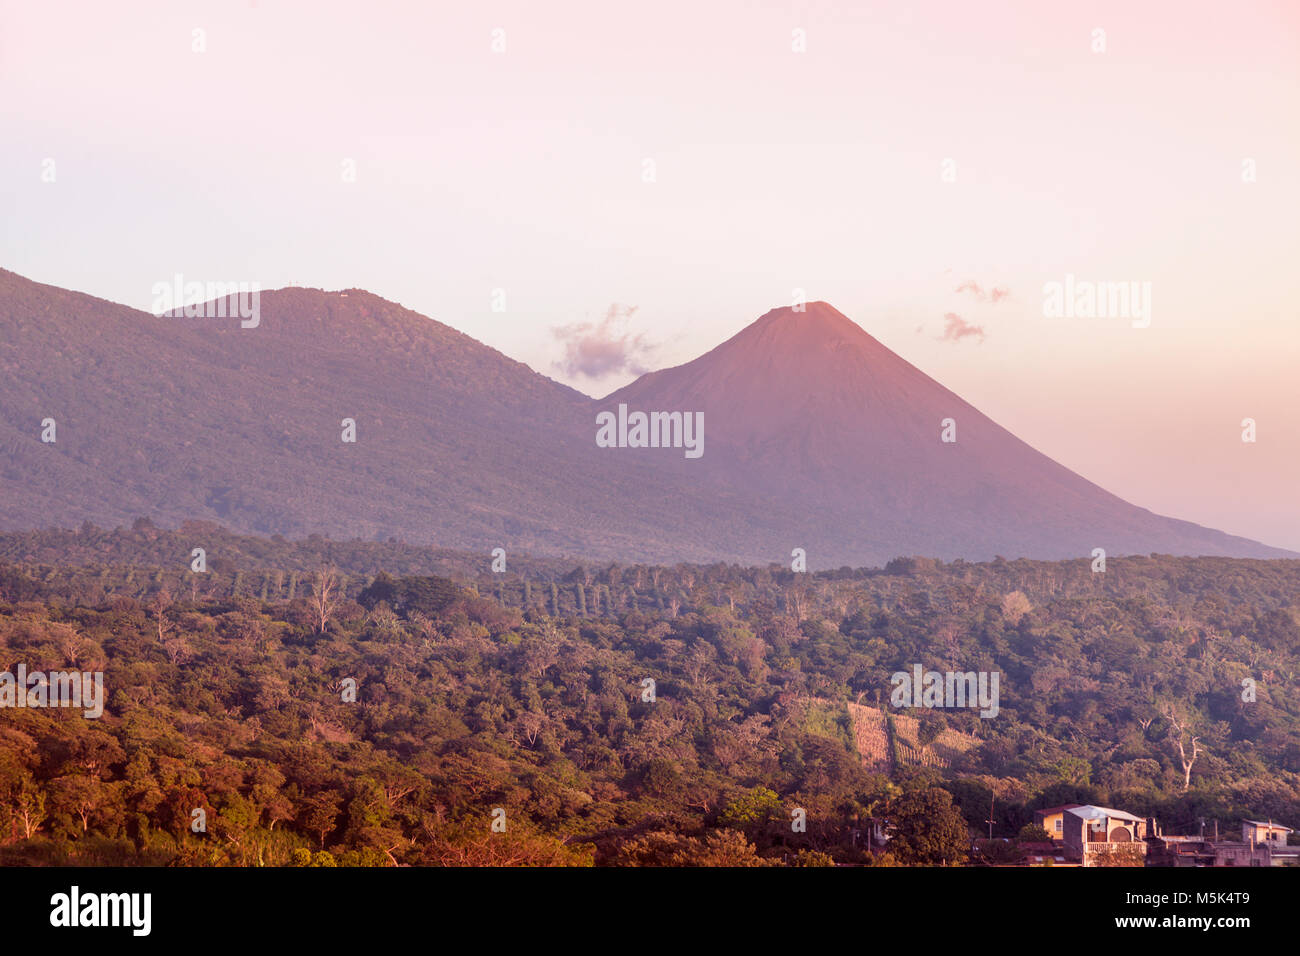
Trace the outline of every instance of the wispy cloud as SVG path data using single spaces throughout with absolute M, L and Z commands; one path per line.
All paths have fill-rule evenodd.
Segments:
M 986 291 L 976 280 L 965 280 L 954 290 L 957 294 L 968 292 L 981 302 L 988 302 L 996 304 L 1003 299 L 1010 297 L 1010 290 L 1002 286 L 996 286 Z
M 940 340 L 945 341 L 958 342 L 965 337 L 976 336 L 981 343 L 984 339 L 985 335 L 983 327 L 966 322 L 962 317 L 955 313 L 950 312 L 945 314 L 945 328 Z
M 641 374 L 648 370 L 648 362 L 655 347 L 646 341 L 644 333 L 634 334 L 626 327 L 637 310 L 636 306 L 623 306 L 616 303 L 611 305 L 602 319 L 597 322 L 581 322 L 552 328 L 553 335 L 564 344 L 565 352 L 563 359 L 555 363 L 555 367 L 570 376 L 578 376 L 595 380 L 622 373 Z

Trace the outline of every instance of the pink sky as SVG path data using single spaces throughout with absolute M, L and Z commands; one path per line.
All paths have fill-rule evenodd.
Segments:
M 636 308 L 623 327 L 650 345 L 647 362 L 676 365 L 713 346 L 800 289 L 841 309 L 876 337 L 1041 450 L 1125 498 L 1154 510 L 1300 550 L 1300 423 L 1297 419 L 1300 277 L 1300 9 L 1293 3 L 680 3 L 215 3 L 29 4 L 0 1 L 0 91 L 5 105 L 3 266 L 33 278 L 148 309 L 153 283 L 172 277 L 366 288 L 450 324 L 559 379 L 557 326 L 598 321 L 615 303 Z M 1065 276 L 1153 283 L 1151 328 L 1111 319 L 1044 319 L 1042 283 Z M 968 279 L 1012 293 L 996 305 L 955 289 Z M 985 333 L 941 342 L 947 312 Z M 572 385 L 600 395 L 626 382 L 627 373 Z M 1240 420 L 1258 420 L 1259 442 L 1240 442 Z M 793 29 L 806 30 L 807 53 L 791 52 Z M 1106 53 L 1091 52 L 1093 28 L 1106 30 Z M 356 183 L 341 182 L 342 160 L 356 160 Z M 56 182 L 39 181 L 44 159 L 56 160 Z M 1258 182 L 1241 182 L 1245 158 L 1256 161 Z M 490 311 L 495 288 L 505 289 L 507 312 Z M 206 53 L 192 52 L 193 29 L 206 30 Z M 506 52 L 491 52 L 493 29 L 505 30 Z M 941 181 L 941 163 L 951 158 L 957 182 Z M 657 182 L 642 182 L 644 160 L 654 160 Z

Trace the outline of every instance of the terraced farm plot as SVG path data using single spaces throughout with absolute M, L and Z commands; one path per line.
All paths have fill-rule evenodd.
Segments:
M 850 703 L 847 706 L 852 722 L 854 743 L 866 767 L 870 772 L 887 774 L 891 771 L 888 732 L 885 714 L 877 708 Z

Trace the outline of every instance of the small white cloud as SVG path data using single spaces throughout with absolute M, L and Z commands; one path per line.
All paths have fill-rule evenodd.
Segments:
M 599 322 L 581 322 L 553 328 L 551 333 L 564 344 L 565 352 L 563 359 L 555 363 L 555 367 L 570 376 L 578 376 L 595 380 L 622 373 L 641 374 L 648 370 L 648 364 L 655 347 L 646 341 L 644 333 L 633 334 L 627 327 L 630 320 L 637 310 L 636 306 L 623 306 L 616 303 L 610 306 L 605 315 Z

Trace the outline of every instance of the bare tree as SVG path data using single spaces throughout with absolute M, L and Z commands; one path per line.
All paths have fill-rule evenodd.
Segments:
M 317 573 L 311 601 L 316 633 L 323 634 L 341 602 L 338 572 L 333 567 L 322 567 Z
M 63 625 L 60 629 L 60 640 L 61 648 L 69 664 L 75 667 L 80 657 L 87 650 L 87 643 L 85 639 L 75 628 Z
M 173 598 L 167 589 L 159 589 L 149 607 L 155 618 L 157 638 L 172 664 L 180 664 L 188 656 L 189 648 L 183 636 L 175 631 L 176 623 L 168 618 L 168 613 L 173 604 Z
M 1184 793 L 1190 789 L 1190 774 L 1194 763 L 1201 752 L 1198 745 L 1199 736 L 1192 736 L 1190 742 L 1192 751 L 1190 757 L 1187 754 L 1183 739 L 1187 729 L 1183 721 L 1176 717 L 1172 707 L 1170 707 L 1166 716 L 1170 723 L 1171 735 L 1175 737 L 1184 773 Z
M 183 663 L 189 657 L 189 647 L 183 636 L 176 634 L 168 636 L 163 642 L 163 646 L 170 662 L 175 665 Z
M 533 747 L 549 721 L 545 714 L 529 711 L 523 711 L 516 719 L 511 728 L 512 735 L 525 741 L 529 747 Z
M 809 602 L 809 591 L 803 583 L 796 579 L 785 592 L 785 602 L 787 611 L 791 614 L 797 623 L 801 622 L 808 616 Z
M 172 629 L 174 625 L 167 617 L 167 613 L 173 602 L 171 595 L 166 589 L 160 589 L 155 595 L 150 607 L 155 617 L 158 640 L 160 644 L 165 644 L 167 635 Z
M 22 828 L 24 839 L 31 839 L 47 818 L 45 794 L 25 774 L 19 787 L 12 814 Z
M 671 617 L 676 618 L 680 610 L 682 601 L 679 595 L 671 595 L 667 602 Z

